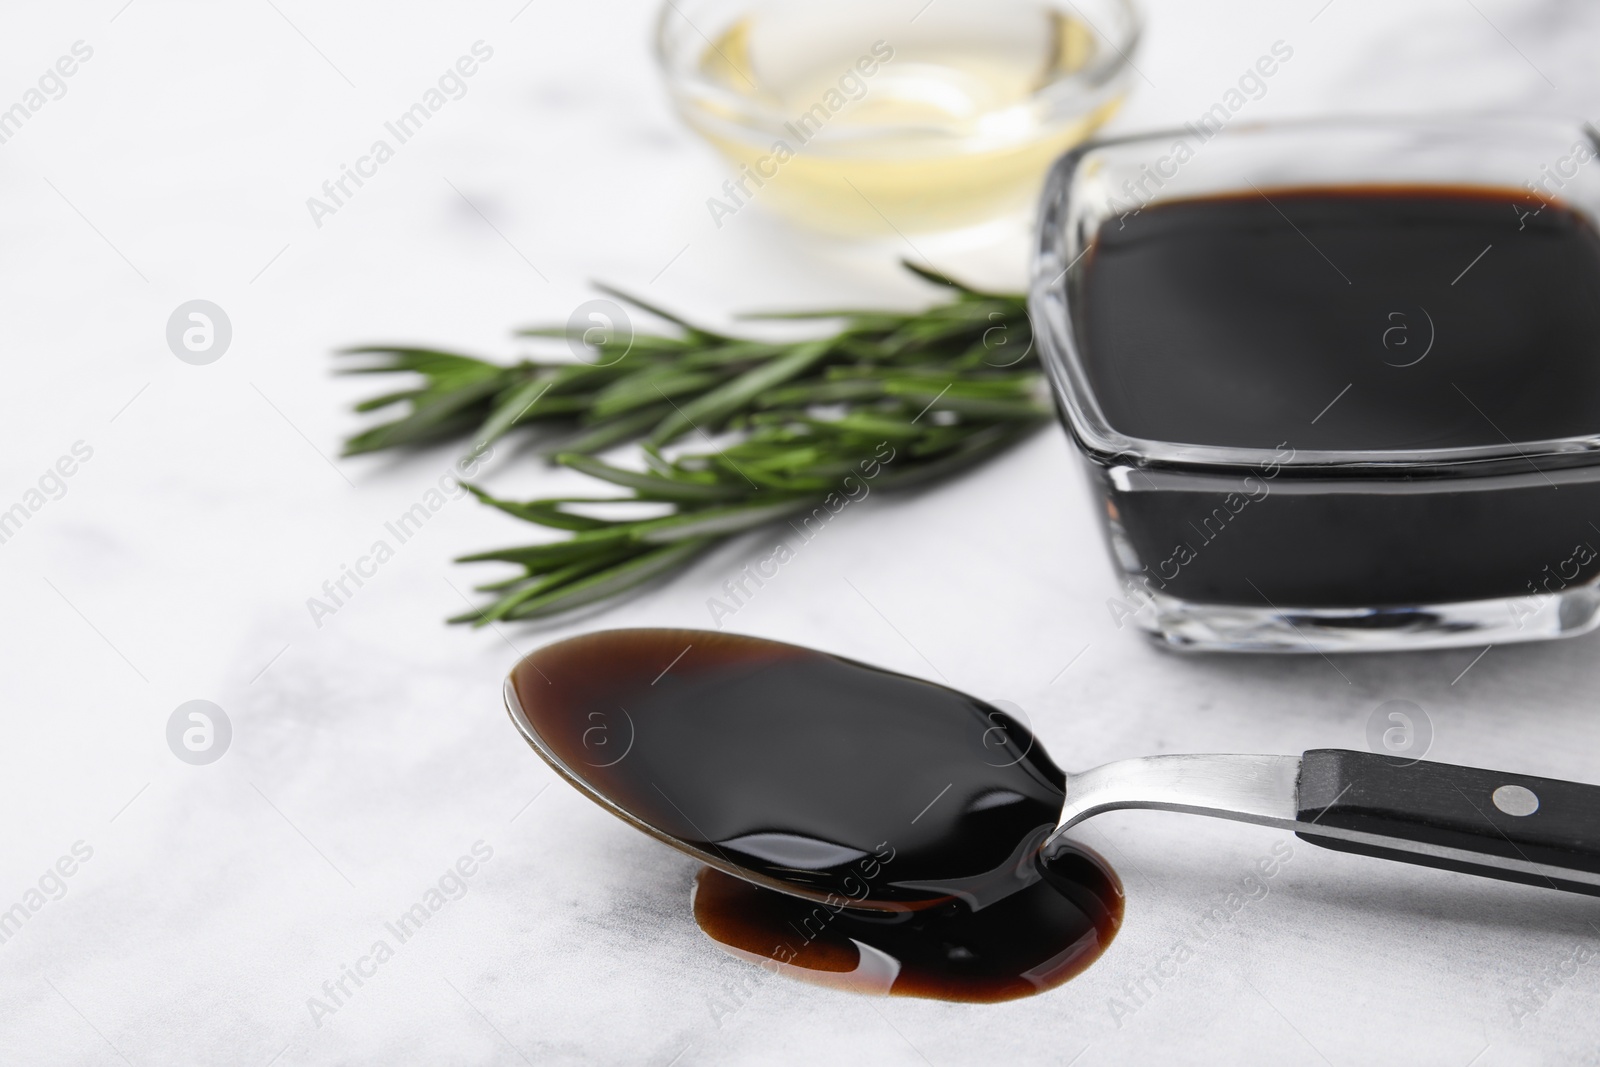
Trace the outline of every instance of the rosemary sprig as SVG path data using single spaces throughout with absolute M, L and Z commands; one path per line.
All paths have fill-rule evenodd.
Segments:
M 461 561 L 500 561 L 522 568 L 515 577 L 477 587 L 492 597 L 485 605 L 450 621 L 478 623 L 552 615 L 605 599 L 682 566 L 697 554 L 738 533 L 824 506 L 867 476 L 874 489 L 917 485 L 961 470 L 1000 452 L 1047 417 L 1023 297 L 979 291 L 908 263 L 907 268 L 949 291 L 954 298 L 919 312 L 826 311 L 757 316 L 751 318 L 840 320 L 841 329 L 825 338 L 780 344 L 717 333 L 613 290 L 609 293 L 673 324 L 676 333 L 634 335 L 624 357 L 611 361 L 525 360 L 509 366 L 433 349 L 380 346 L 349 350 L 369 361 L 344 373 L 418 373 L 421 386 L 375 397 L 356 406 L 361 413 L 405 405 L 403 415 L 350 437 L 346 455 L 468 438 L 481 446 L 523 427 L 545 434 L 553 461 L 628 491 L 620 496 L 507 501 L 469 485 L 479 500 L 527 522 L 569 534 L 563 539 L 467 555 Z M 584 513 L 585 505 L 652 504 L 647 517 L 611 520 Z M 639 442 L 643 468 L 618 466 L 598 456 L 628 442 Z M 568 329 L 523 330 L 521 336 L 568 337 Z M 665 449 L 692 434 L 709 447 Z M 733 441 L 721 448 L 711 438 L 728 432 Z

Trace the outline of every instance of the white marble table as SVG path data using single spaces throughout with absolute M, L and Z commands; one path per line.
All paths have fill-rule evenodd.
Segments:
M 0 107 L 9 107 L 80 40 L 92 53 L 0 148 L 0 283 L 5 365 L 0 510 L 23 501 L 62 457 L 80 455 L 0 548 L 5 647 L 0 758 L 0 909 L 24 905 L 0 947 L 0 1061 L 9 1064 L 617 1063 L 1136 1064 L 1160 1062 L 1490 1065 L 1595 1062 L 1600 1055 L 1600 912 L 1592 900 L 1328 853 L 1276 832 L 1144 812 L 1106 816 L 1085 833 L 1126 875 L 1127 925 L 1101 963 L 1055 993 L 994 1007 L 851 996 L 777 979 L 758 981 L 699 934 L 686 909 L 693 865 L 556 783 L 507 724 L 497 689 L 519 649 L 590 626 L 706 624 L 704 601 L 759 542 L 716 554 L 658 592 L 554 631 L 471 632 L 440 626 L 476 576 L 449 557 L 520 537 L 516 523 L 465 502 L 446 505 L 331 616 L 314 621 L 305 604 L 433 485 L 449 459 L 333 461 L 363 383 L 330 378 L 330 349 L 366 339 L 426 339 L 507 355 L 510 326 L 563 318 L 604 277 L 717 320 L 738 309 L 921 298 L 891 265 L 894 249 L 846 252 L 750 211 L 715 229 L 702 206 L 726 174 L 668 112 L 647 52 L 649 2 L 447 4 L 90 1 L 0 11 Z M 1114 628 L 1104 603 L 1115 591 L 1066 442 L 1053 430 L 972 477 L 913 499 L 873 498 L 805 551 L 729 627 L 847 652 L 1022 706 L 1067 766 L 1159 751 L 1286 751 L 1363 744 L 1369 713 L 1386 699 L 1415 700 L 1432 718 L 1434 758 L 1593 780 L 1600 746 L 1595 640 L 1493 649 L 1464 673 L 1474 651 L 1359 658 L 1175 659 Z M 1254 115 L 1502 107 L 1598 115 L 1600 8 L 1574 1 L 1150 0 L 1144 74 L 1118 130 L 1192 119 L 1277 39 L 1295 48 Z M 493 51 L 450 103 L 318 227 L 305 203 L 478 40 Z M 164 324 L 177 305 L 200 297 L 226 309 L 234 337 L 218 362 L 192 367 L 167 350 Z M 173 709 L 198 698 L 225 708 L 234 736 L 222 760 L 190 767 L 167 749 Z M 386 928 L 477 849 L 448 899 L 402 944 Z M 383 937 L 395 951 L 319 1017 L 307 1007 Z M 561 484 L 530 463 L 496 462 L 490 482 L 514 493 Z M 997 285 L 1020 280 L 1021 252 L 959 267 Z M 1249 886 L 1256 859 L 1289 842 L 1293 855 L 1270 880 Z M 1195 925 L 1237 892 L 1227 924 Z

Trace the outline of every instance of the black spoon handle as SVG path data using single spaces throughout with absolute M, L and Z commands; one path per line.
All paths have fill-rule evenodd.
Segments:
M 1325 836 L 1308 829 L 1297 832 L 1302 839 L 1329 848 L 1575 892 L 1600 895 L 1600 786 L 1342 750 L 1308 750 L 1302 757 L 1297 789 L 1298 822 L 1356 835 Z

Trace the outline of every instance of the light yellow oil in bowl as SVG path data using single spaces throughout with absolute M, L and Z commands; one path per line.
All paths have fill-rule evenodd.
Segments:
M 720 225 L 754 204 L 783 212 L 806 225 L 843 234 L 883 235 L 960 229 L 1030 209 L 1049 163 L 1104 122 L 1120 103 L 1138 30 L 1136 16 L 1122 0 L 1080 4 L 919 1 L 705 4 L 699 12 L 677 0 L 663 12 L 662 51 L 679 109 L 733 164 L 732 178 L 707 201 L 707 211 Z

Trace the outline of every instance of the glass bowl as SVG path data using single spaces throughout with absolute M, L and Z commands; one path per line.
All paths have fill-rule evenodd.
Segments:
M 1121 588 L 1106 604 L 1113 619 L 1177 649 L 1333 652 L 1481 645 L 1573 635 L 1600 625 L 1600 402 L 1600 317 L 1600 284 L 1540 289 L 1518 278 L 1555 264 L 1554 224 L 1561 219 L 1584 272 L 1600 271 L 1600 135 L 1588 123 L 1546 118 L 1466 117 L 1313 121 L 1180 129 L 1083 145 L 1056 163 L 1043 194 L 1029 307 L 1062 419 L 1081 453 Z M 1400 285 L 1379 265 L 1356 271 L 1336 226 L 1320 224 L 1308 205 L 1329 188 L 1366 197 L 1460 195 L 1482 205 L 1491 239 L 1450 252 L 1424 284 Z M 1125 285 L 1131 311 L 1114 330 L 1089 297 L 1110 285 L 1115 258 L 1199 201 L 1251 206 L 1261 225 L 1281 225 L 1283 247 L 1304 254 L 1292 270 L 1326 278 L 1325 297 L 1299 304 L 1280 263 L 1198 264 L 1180 272 L 1147 272 Z M 1347 346 L 1322 381 L 1292 404 L 1272 381 L 1279 372 L 1297 375 L 1329 335 Z M 1406 261 L 1424 229 L 1397 227 L 1381 255 Z M 1219 351 L 1258 361 L 1252 375 L 1207 362 Z M 1162 401 L 1174 415 L 1161 435 L 1139 413 Z M 1340 437 L 1363 418 L 1380 428 L 1356 447 Z M 1253 308 L 1258 320 L 1214 315 L 1219 304 Z
M 1115 110 L 1125 92 L 1141 21 L 1127 0 L 816 0 L 667 0 L 658 18 L 656 49 L 673 104 L 688 124 L 710 141 L 735 168 L 728 183 L 707 191 L 706 209 L 719 228 L 753 202 L 769 205 L 808 226 L 837 233 L 888 236 L 963 228 L 1029 209 L 1051 160 L 1089 135 Z

